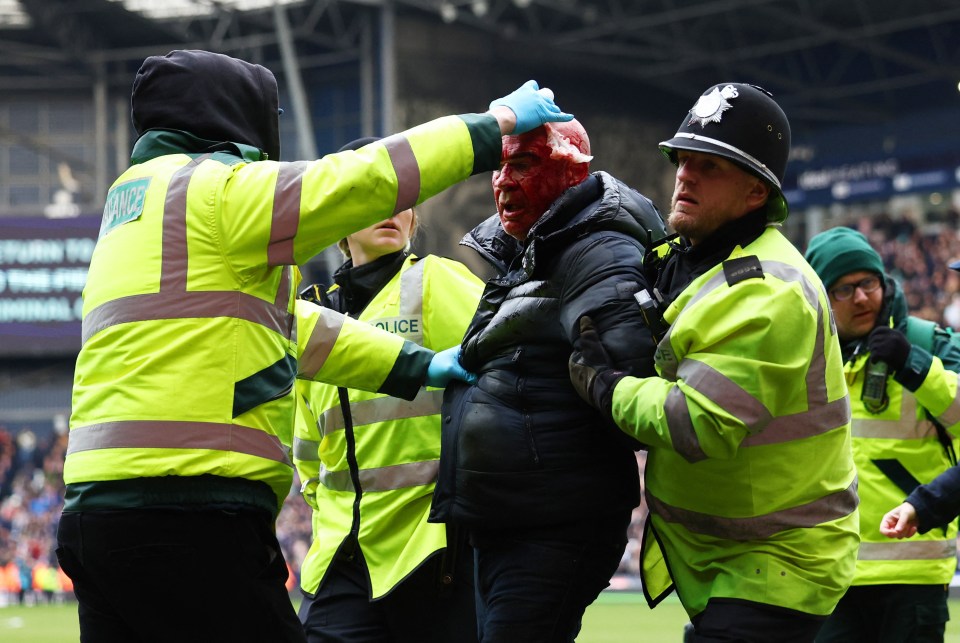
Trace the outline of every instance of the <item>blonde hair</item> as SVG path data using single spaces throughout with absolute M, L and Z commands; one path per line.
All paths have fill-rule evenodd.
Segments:
M 342 238 L 337 242 L 337 246 L 341 253 L 346 259 L 350 259 L 351 255 L 348 243 L 346 238 Z

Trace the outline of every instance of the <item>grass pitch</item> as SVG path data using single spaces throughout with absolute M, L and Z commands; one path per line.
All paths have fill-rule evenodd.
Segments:
M 687 617 L 674 595 L 652 611 L 648 609 L 641 593 L 605 592 L 586 612 L 578 643 L 679 643 Z M 80 641 L 75 602 L 61 604 L 0 607 L 0 640 L 4 643 L 66 643 Z M 956 617 L 947 624 L 945 643 L 960 643 L 960 598 L 950 599 L 950 612 Z

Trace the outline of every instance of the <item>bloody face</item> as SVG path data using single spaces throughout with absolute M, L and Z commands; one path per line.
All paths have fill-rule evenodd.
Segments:
M 493 173 L 492 184 L 495 201 L 503 229 L 511 236 L 520 240 L 525 240 L 530 229 L 539 219 L 553 202 L 568 188 L 581 182 L 588 172 L 586 163 L 576 162 L 567 154 L 559 154 L 548 142 L 548 130 L 544 127 L 539 127 L 527 133 L 503 137 L 501 164 L 498 170 Z M 569 141 L 575 146 L 579 143 L 570 137 Z

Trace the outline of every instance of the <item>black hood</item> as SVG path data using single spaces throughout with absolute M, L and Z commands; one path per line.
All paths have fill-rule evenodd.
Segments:
M 139 136 L 150 130 L 164 129 L 185 131 L 197 137 L 214 141 L 241 143 L 259 148 L 272 160 L 280 160 L 278 87 L 274 75 L 265 67 L 220 54 L 197 50 L 175 50 L 164 56 L 151 56 L 144 61 L 134 80 L 131 97 L 132 121 Z

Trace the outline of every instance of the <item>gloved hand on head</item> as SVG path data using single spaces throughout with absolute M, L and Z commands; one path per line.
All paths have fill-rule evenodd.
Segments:
M 550 122 L 566 122 L 572 120 L 575 116 L 564 112 L 557 106 L 553 99 L 553 93 L 549 90 L 540 90 L 537 81 L 529 80 L 516 90 L 506 96 L 495 100 L 490 103 L 489 109 L 499 106 L 505 106 L 512 110 L 516 116 L 516 125 L 512 134 L 522 134 Z
M 477 375 L 466 370 L 459 362 L 460 346 L 458 345 L 436 353 L 428 366 L 425 386 L 444 388 L 454 379 L 463 381 L 469 384 L 475 384 L 477 380 Z
M 590 317 L 584 316 L 579 320 L 580 336 L 576 341 L 568 365 L 571 381 L 580 396 L 587 402 L 599 410 L 607 417 L 612 417 L 612 398 L 615 387 L 626 374 L 616 369 L 604 347 Z

